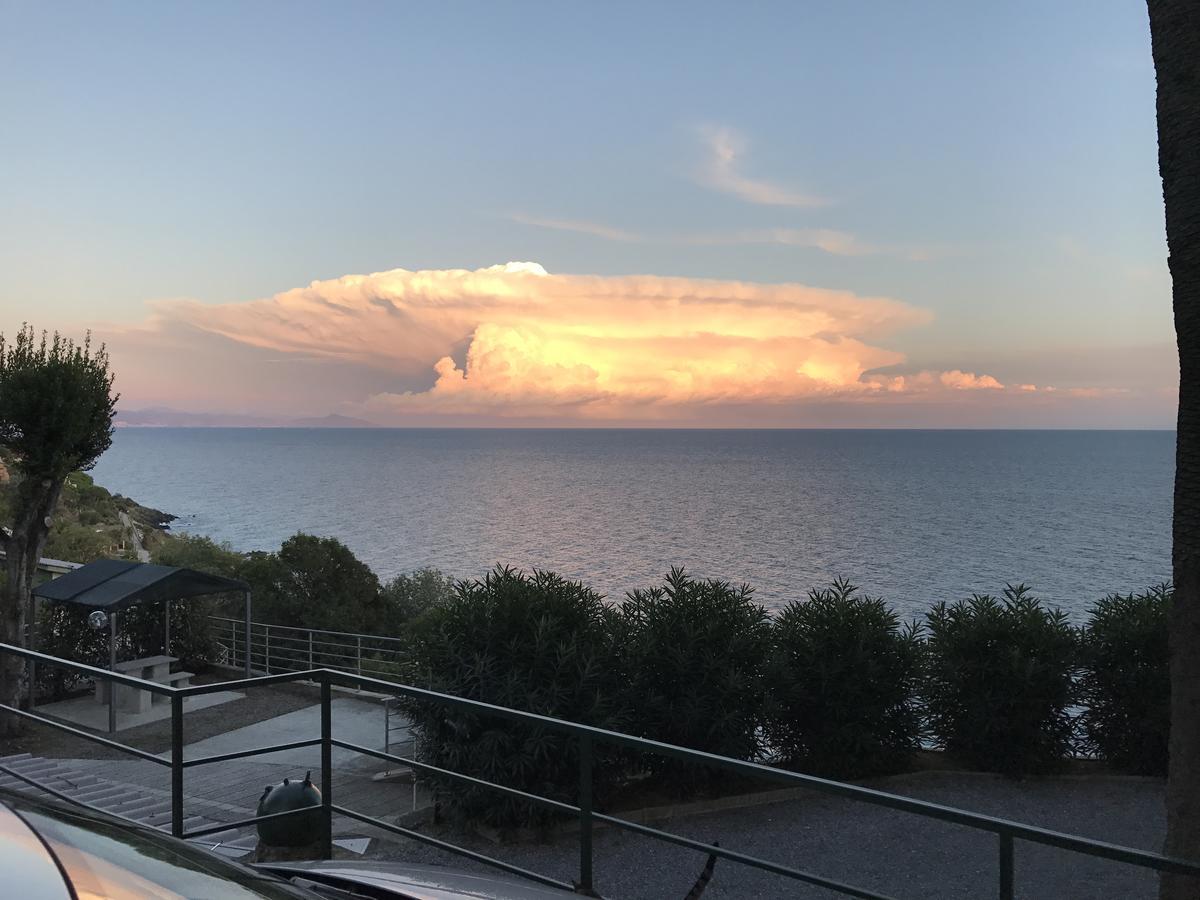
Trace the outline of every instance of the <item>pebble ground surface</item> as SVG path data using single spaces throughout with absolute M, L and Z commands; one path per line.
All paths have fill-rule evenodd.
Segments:
M 903 900 L 945 898 L 993 898 L 998 896 L 998 842 L 992 834 L 844 799 L 817 795 L 740 810 L 680 818 L 658 825 L 661 829 L 775 861 Z M 980 774 L 926 773 L 871 785 L 887 791 L 1105 841 L 1150 850 L 1159 849 L 1164 833 L 1163 783 L 1159 780 L 1100 776 L 1016 781 Z M 613 828 L 597 829 L 594 840 L 595 888 L 608 900 L 682 900 L 705 862 L 702 853 Z M 1157 878 L 1146 870 L 1018 840 L 1015 846 L 1016 896 L 1025 900 L 1153 899 Z M 766 900 L 770 898 L 826 898 L 844 896 L 720 859 L 703 900 Z M 578 848 L 574 837 L 560 837 L 546 843 L 495 844 L 482 838 L 456 836 L 455 842 L 530 869 L 571 882 L 578 875 Z M 464 859 L 409 840 L 382 851 L 390 859 L 476 869 Z

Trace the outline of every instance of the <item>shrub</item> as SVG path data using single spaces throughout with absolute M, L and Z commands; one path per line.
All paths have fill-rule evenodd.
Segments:
M 251 553 L 241 565 L 237 575 L 252 586 L 254 618 L 271 624 L 351 632 L 375 633 L 380 626 L 381 613 L 380 588 L 378 578 L 365 563 L 361 562 L 346 545 L 337 540 L 300 533 L 284 541 L 277 553 Z
M 381 633 L 397 637 L 414 620 L 447 602 L 454 594 L 454 580 L 435 569 L 425 568 L 411 573 L 398 575 L 384 584 L 381 589 L 382 620 L 383 624 Z
M 774 619 L 773 648 L 768 680 L 770 707 L 766 730 L 772 746 L 790 763 L 811 772 L 834 777 L 855 777 L 902 770 L 908 756 L 920 746 L 920 714 L 915 697 L 923 653 L 917 625 L 902 628 L 894 612 L 881 599 L 861 594 L 846 580 L 836 580 L 830 588 L 811 591 L 806 602 L 792 602 Z
M 752 600 L 752 588 L 714 580 L 693 580 L 681 569 L 672 569 L 663 586 L 629 592 L 621 611 L 628 702 L 637 733 L 648 738 L 741 759 L 756 759 L 762 748 L 761 726 L 765 689 L 765 668 L 770 646 L 770 626 L 766 611 Z M 677 788 L 700 786 L 716 773 L 652 754 L 644 761 L 649 770 Z
M 1169 653 L 1168 648 L 1169 616 L 1173 595 L 1170 585 L 1160 585 L 1139 594 L 1111 595 L 1095 605 L 1083 633 L 1081 691 L 1085 709 L 1082 718 L 1089 749 L 1121 770 L 1137 774 L 1163 775 L 1167 772 L 1170 713 Z
M 481 581 L 456 583 L 454 595 L 425 616 L 413 633 L 413 662 L 420 684 L 448 694 L 587 724 L 620 729 L 626 724 L 620 700 L 620 678 L 611 611 L 591 589 L 548 572 L 536 571 L 531 575 L 498 566 Z M 481 716 L 433 703 L 407 702 L 422 761 L 569 803 L 576 799 L 578 784 L 578 741 L 564 733 L 493 716 Z M 447 779 L 439 786 L 449 812 L 459 818 L 501 826 L 544 824 L 550 817 L 546 810 L 494 792 Z M 597 745 L 596 791 L 600 803 L 620 774 L 608 747 Z
M 227 543 L 218 543 L 206 536 L 182 533 L 167 536 L 155 549 L 152 560 L 157 564 L 189 568 L 210 574 L 228 577 L 238 577 L 238 572 L 245 559 Z
M 58 657 L 107 669 L 110 662 L 109 632 L 107 628 L 96 630 L 87 623 L 88 609 L 65 604 L 47 604 L 38 609 L 38 651 Z M 205 598 L 171 602 L 170 654 L 179 658 L 182 668 L 201 673 L 216 661 L 219 648 L 209 615 L 214 601 Z M 136 604 L 118 612 L 118 660 L 158 655 L 163 649 L 163 603 Z M 38 666 L 38 681 L 41 689 L 60 697 L 78 681 L 68 670 L 50 666 Z
M 1073 672 L 1077 661 L 1078 637 L 1062 612 L 1048 610 L 1022 586 L 1009 586 L 1001 599 L 977 595 L 949 606 L 941 602 L 929 612 L 928 667 L 925 689 L 928 718 L 936 744 L 976 768 L 1013 775 L 1040 773 L 1057 768 L 1073 746 L 1074 725 L 1067 711 L 1075 699 Z

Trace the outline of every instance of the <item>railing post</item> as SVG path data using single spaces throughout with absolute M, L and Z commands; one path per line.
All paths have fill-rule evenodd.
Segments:
M 321 684 L 321 784 L 322 814 L 322 859 L 332 859 L 332 749 L 331 689 L 328 674 L 323 674 Z
M 593 850 L 592 846 L 593 764 L 593 745 L 591 735 L 579 734 L 579 776 L 580 874 L 578 887 L 580 892 L 589 895 L 593 895 Z
M 270 663 L 270 624 L 264 624 L 264 668 L 265 674 L 271 674 Z
M 108 734 L 115 734 L 117 727 L 116 704 L 117 694 L 116 696 L 117 685 L 110 679 L 108 685 Z M 116 658 L 116 644 L 117 612 L 109 613 L 110 639 L 109 670 L 115 672 Z
M 998 833 L 999 841 L 999 900 L 1014 900 L 1014 851 L 1012 834 L 1006 831 Z
M 173 693 L 170 698 L 171 702 L 171 834 L 177 838 L 182 838 L 183 833 L 183 698 L 179 693 Z
M 313 637 L 313 633 L 312 629 L 308 629 L 308 668 L 311 672 L 314 668 Z
M 356 673 L 360 678 L 362 674 L 362 638 L 361 634 L 356 637 Z M 360 692 L 362 688 L 361 683 L 358 683 L 357 688 Z

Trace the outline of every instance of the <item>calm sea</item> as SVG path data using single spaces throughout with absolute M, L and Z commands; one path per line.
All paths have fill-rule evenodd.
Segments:
M 1169 578 L 1174 432 L 935 431 L 122 429 L 93 472 L 100 485 L 181 517 L 174 527 L 228 542 L 238 549 L 272 549 L 298 531 L 339 537 L 383 577 L 429 565 L 459 577 L 477 577 L 497 562 L 556 570 L 615 598 L 681 564 L 694 574 L 753 584 L 762 603 L 778 606 L 839 575 L 889 599 L 906 616 L 918 615 L 934 602 L 1001 590 L 1006 582 L 1024 582 L 1075 616 L 1106 592 L 1134 590 Z

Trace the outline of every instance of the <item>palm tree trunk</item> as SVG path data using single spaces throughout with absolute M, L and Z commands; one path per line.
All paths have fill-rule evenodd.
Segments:
M 1173 529 L 1173 564 L 1175 595 L 1171 626 L 1171 718 L 1170 763 L 1167 791 L 1167 836 L 1163 850 L 1170 855 L 1200 860 L 1200 9 L 1194 0 L 1148 0 L 1153 54 L 1157 77 L 1157 110 L 1160 172 L 1163 184 L 1168 249 L 1180 367 L 1180 377 Z M 1180 876 L 1163 876 L 1160 891 L 1161 900 L 1196 900 L 1200 895 L 1200 879 Z

